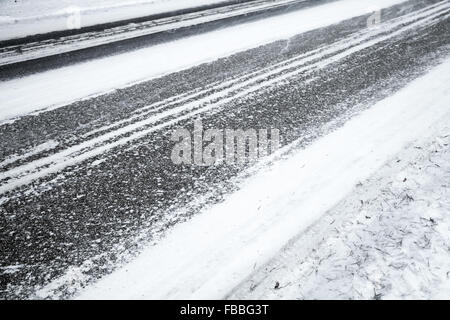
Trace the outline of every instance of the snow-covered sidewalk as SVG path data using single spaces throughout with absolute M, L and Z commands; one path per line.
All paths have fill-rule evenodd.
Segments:
M 450 125 L 442 121 L 432 136 L 413 142 L 370 178 L 358 184 L 351 194 L 343 200 L 316 224 L 287 247 L 279 255 L 247 281 L 233 294 L 231 298 L 262 299 L 411 299 L 450 298 Z

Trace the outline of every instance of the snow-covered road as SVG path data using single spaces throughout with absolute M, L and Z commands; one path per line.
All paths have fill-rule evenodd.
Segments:
M 389 7 L 404 0 L 383 0 L 363 2 L 356 0 L 343 0 L 274 17 L 190 37 L 126 53 L 91 61 L 73 66 L 58 69 L 0 83 L 0 121 L 9 119 L 38 110 L 60 107 L 83 98 L 102 94 L 142 82 L 208 62 L 269 43 L 289 38 L 299 34 L 330 25 L 353 17 L 373 13 L 373 4 L 376 2 L 378 8 Z
M 286 8 L 306 2 L 305 0 L 281 0 L 277 1 L 269 0 L 256 0 L 249 3 L 245 2 L 211 9 L 208 8 L 188 13 L 176 14 L 165 17 L 150 19 L 143 22 L 131 22 L 123 25 L 102 29 L 98 31 L 92 31 L 82 32 L 72 35 L 56 38 L 45 39 L 41 41 L 33 41 L 0 47 L 0 66 L 12 64 L 57 55 L 64 53 L 85 49 L 145 36 L 181 29 L 191 28 L 198 25 L 230 19 L 236 17 L 247 16 L 261 12 L 265 12 L 281 8 Z M 2 35 L 10 32 L 9 28 Z M 27 30 L 32 29 L 28 27 Z
M 347 195 L 359 183 L 367 178 L 409 144 L 420 138 L 436 135 L 435 126 L 439 128 L 437 134 L 450 134 L 447 126 L 450 121 L 450 58 L 426 75 L 414 81 L 394 95 L 381 101 L 366 111 L 350 120 L 342 127 L 308 147 L 295 153 L 286 160 L 277 162 L 271 169 L 251 177 L 239 191 L 231 195 L 222 203 L 207 209 L 189 222 L 173 228 L 158 245 L 148 248 L 134 261 L 89 288 L 78 297 L 84 299 L 222 299 L 257 269 L 264 265 L 288 243 L 302 233 L 314 222 Z M 446 131 L 440 131 L 443 124 Z
M 222 0 L 104 0 L 40 0 L 38 3 L 34 0 L 26 0 L 12 1 L 6 0 L 0 2 L 0 41 L 12 39 L 58 31 L 65 31 L 68 27 L 68 18 L 75 13 L 78 13 L 80 17 L 80 27 L 86 27 L 148 16 L 168 13 L 173 12 L 181 12 L 195 8 L 213 6 L 225 5 L 231 3 L 241 3 L 246 1 Z
M 2 253 L 0 257 L 0 297 L 53 298 L 224 298 L 233 293 L 243 296 L 247 277 L 261 277 L 257 272 L 291 240 L 296 238 L 350 193 L 358 182 L 368 178 L 408 144 L 429 131 L 436 123 L 449 120 L 450 30 L 450 2 L 434 0 L 376 0 L 381 11 L 373 12 L 374 1 L 342 0 L 324 3 L 157 44 L 113 55 L 0 81 L 0 233 Z M 222 164 L 212 166 L 178 165 L 170 159 L 174 144 L 170 136 L 177 129 L 192 129 L 194 120 L 201 117 L 205 128 L 263 129 L 276 128 L 281 132 L 281 150 L 254 163 Z M 380 16 L 375 25 L 368 24 L 375 14 Z

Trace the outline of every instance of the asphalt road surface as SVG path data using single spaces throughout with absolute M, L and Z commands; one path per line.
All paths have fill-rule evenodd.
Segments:
M 382 11 L 382 28 L 367 28 L 367 16 L 359 17 L 283 40 L 129 87 L 34 115 L 24 116 L 0 127 L 0 298 L 69 298 L 81 288 L 132 258 L 144 246 L 157 240 L 170 227 L 196 214 L 200 208 L 221 200 L 223 195 L 238 188 L 238 174 L 255 163 L 208 166 L 174 165 L 170 158 L 174 143 L 171 139 L 172 131 L 181 128 L 193 129 L 193 120 L 201 117 L 205 128 L 256 129 L 278 128 L 280 132 L 282 146 L 295 142 L 301 148 L 375 102 L 390 95 L 440 62 L 450 53 L 450 9 L 447 1 L 413 0 Z M 54 284 L 50 293 L 40 294 L 39 289 L 50 283 Z M 7 72 L 23 72 L 23 66 L 19 64 Z M 62 275 L 71 271 L 72 275 L 55 282 Z M 55 57 L 58 66 L 62 57 Z

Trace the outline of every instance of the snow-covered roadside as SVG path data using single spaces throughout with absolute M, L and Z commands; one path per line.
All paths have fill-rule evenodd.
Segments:
M 341 0 L 338 1 L 261 20 L 182 39 L 176 41 L 96 60 L 90 61 L 13 80 L 0 82 L 0 122 L 38 110 L 56 108 L 89 96 L 98 95 L 139 82 L 149 80 L 170 73 L 182 70 L 250 49 L 279 40 L 286 39 L 305 32 L 334 24 L 344 20 L 373 12 L 374 3 L 379 8 L 389 7 L 407 0 Z
M 450 89 L 448 85 L 450 78 L 450 59 L 424 76 L 414 81 L 405 88 L 349 121 L 341 128 L 319 140 L 306 149 L 299 151 L 287 160 L 276 162 L 270 170 L 259 173 L 245 182 L 241 190 L 229 196 L 225 201 L 196 216 L 188 222 L 174 227 L 158 245 L 148 248 L 134 261 L 88 288 L 78 297 L 87 299 L 110 298 L 225 298 L 240 283 L 279 252 L 290 240 L 294 239 L 350 193 L 356 184 L 370 176 L 409 143 L 421 137 L 429 137 L 435 124 L 443 121 L 450 122 Z M 51 290 L 51 284 L 41 292 Z
M 287 247 L 275 258 L 239 287 L 230 298 L 239 299 L 415 299 L 450 298 L 450 125 L 446 118 L 431 129 L 430 137 L 423 138 L 409 145 L 371 177 L 357 185 L 350 195 L 343 200 L 316 224 Z
M 56 31 L 67 30 L 68 17 L 74 13 L 80 14 L 80 22 L 83 27 L 124 20 L 197 7 L 222 3 L 230 0 L 93 0 L 38 0 L 2 0 L 0 4 L 0 41 Z

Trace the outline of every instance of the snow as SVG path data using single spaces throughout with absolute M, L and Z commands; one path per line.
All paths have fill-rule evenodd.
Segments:
M 8 157 L 0 162 L 0 168 L 6 167 L 5 166 L 16 162 L 22 160 L 29 158 L 44 151 L 50 150 L 56 148 L 59 144 L 57 141 L 51 140 L 44 143 L 34 147 L 22 154 L 14 155 Z
M 239 16 L 244 16 L 249 14 L 305 1 L 307 0 L 280 0 L 276 1 L 266 0 L 257 0 L 250 3 L 235 4 L 226 8 L 211 8 L 196 12 L 182 14 L 175 17 L 171 17 L 159 18 L 154 20 L 122 25 L 110 28 L 103 31 L 94 31 L 77 35 L 65 36 L 51 42 L 44 41 L 30 43 L 22 47 L 22 51 L 18 52 L 15 46 L 6 47 L 6 50 L 0 54 L 0 66 L 74 51 L 98 46 L 120 41 L 183 28 L 188 28 L 214 21 Z M 73 19 L 69 20 L 72 25 L 81 24 L 80 20 Z
M 290 242 L 297 238 L 350 193 L 358 183 L 369 178 L 409 144 L 418 139 L 433 136 L 438 125 L 450 122 L 450 86 L 450 58 L 442 64 L 393 95 L 348 121 L 345 125 L 285 160 L 276 162 L 270 169 L 260 172 L 246 181 L 240 190 L 228 196 L 225 201 L 212 207 L 197 215 L 188 222 L 174 227 L 160 243 L 145 250 L 137 259 L 88 288 L 77 297 L 84 299 L 158 298 L 210 299 L 227 297 L 229 293 L 260 267 L 264 265 Z M 438 237 L 448 237 L 448 224 L 442 224 L 436 242 L 443 241 Z M 444 217 L 438 212 L 431 210 L 426 214 L 439 220 Z M 405 273 L 406 282 L 412 283 L 411 274 Z M 448 255 L 439 254 L 437 258 L 442 257 L 448 265 Z M 377 274 L 376 263 L 367 266 Z M 418 271 L 426 260 L 419 257 Z M 386 224 L 375 224 L 374 228 L 386 228 Z M 421 236 L 432 229 L 413 236 Z M 442 253 L 442 245 L 435 249 Z M 427 241 L 421 243 L 426 247 Z M 412 245 L 411 241 L 405 245 Z
M 261 20 L 190 37 L 134 51 L 28 76 L 0 83 L 0 122 L 39 110 L 56 108 L 87 97 L 106 93 L 110 91 L 198 65 L 282 39 L 287 39 L 295 35 L 339 22 L 346 19 L 372 12 L 372 5 L 375 4 L 380 8 L 388 7 L 406 0 L 342 0 Z M 449 6 L 444 1 L 440 6 Z
M 361 183 L 344 199 L 316 224 L 287 247 L 268 264 L 240 286 L 230 298 L 237 299 L 450 299 L 450 259 L 448 245 L 450 241 L 450 130 L 448 118 L 431 129 L 430 134 L 409 145 L 371 177 Z
M 133 122 L 134 116 L 113 126 L 107 126 L 86 134 L 87 138 L 104 130 L 115 129 L 61 151 L 0 173 L 0 178 L 9 180 L 0 187 L 0 193 L 6 192 L 37 179 L 106 152 L 118 146 L 140 138 L 151 133 L 203 112 L 214 112 L 230 101 L 274 85 L 302 73 L 306 74 L 336 62 L 358 51 L 362 50 L 414 28 L 432 22 L 434 17 L 441 14 L 441 5 L 434 8 L 429 8 L 391 21 L 381 28 L 375 30 L 366 29 L 345 39 L 280 63 L 263 70 L 259 70 L 256 75 L 248 75 L 209 87 L 200 92 L 159 102 L 144 108 L 144 110 L 149 116 L 137 122 Z M 171 105 L 176 106 L 161 113 L 153 114 L 163 106 L 167 108 Z M 162 119 L 164 123 L 153 125 Z M 404 26 L 406 22 L 414 22 Z M 397 26 L 403 26 L 399 30 Z M 144 116 L 140 112 L 139 117 Z M 127 124 L 127 120 L 132 122 Z
M 71 9 L 76 8 L 81 13 L 81 26 L 84 27 L 141 17 L 207 5 L 217 4 L 226 2 L 229 0 L 94 0 L 18 0 L 17 2 L 13 0 L 4 0 L 0 2 L 0 41 L 10 39 L 55 31 L 67 30 L 67 20 Z

